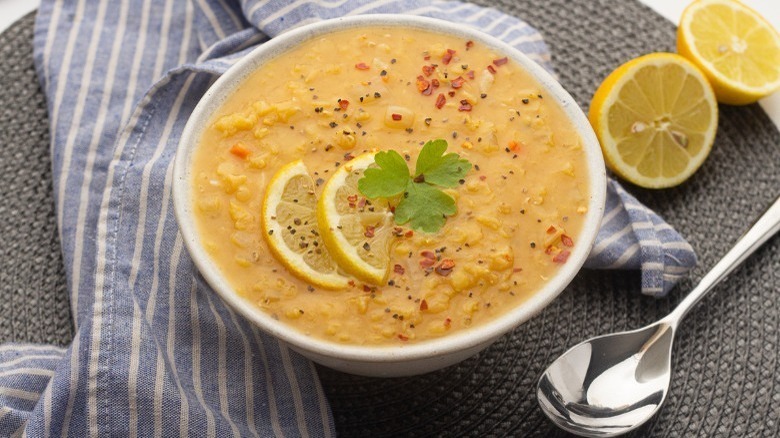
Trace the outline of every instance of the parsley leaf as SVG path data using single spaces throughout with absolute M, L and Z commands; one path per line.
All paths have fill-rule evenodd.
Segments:
M 403 157 L 395 151 L 391 150 L 377 153 L 373 159 L 377 167 L 369 167 L 364 171 L 364 175 L 358 182 L 358 190 L 369 199 L 388 198 L 404 193 L 395 207 L 394 216 L 395 222 L 400 225 L 409 223 L 411 228 L 430 233 L 436 232 L 445 224 L 447 216 L 455 214 L 457 210 L 455 200 L 440 188 L 456 187 L 472 166 L 470 162 L 462 158 L 456 153 L 444 154 L 448 146 L 445 140 L 440 139 L 427 142 L 421 150 L 417 160 L 414 177 L 410 175 L 409 169 Z
M 412 228 L 430 233 L 438 231 L 444 224 L 447 216 L 455 214 L 456 210 L 455 200 L 450 196 L 439 189 L 426 183 L 419 183 L 411 182 L 404 193 L 404 197 L 395 209 L 395 219 L 397 224 L 404 224 L 409 222 Z
M 361 193 L 371 199 L 382 197 L 386 198 L 394 196 L 404 191 L 410 179 L 409 170 L 403 157 L 397 152 L 393 150 L 379 152 L 375 155 L 374 159 L 379 168 L 369 167 L 364 172 L 364 177 L 358 181 L 358 188 Z
M 459 180 L 462 179 L 471 168 L 471 163 L 464 159 L 461 159 L 457 153 L 451 153 L 444 155 L 448 145 L 445 140 L 439 139 L 426 143 L 420 153 L 416 165 L 415 177 L 420 177 L 421 175 L 425 182 L 448 188 L 455 187 L 459 184 Z

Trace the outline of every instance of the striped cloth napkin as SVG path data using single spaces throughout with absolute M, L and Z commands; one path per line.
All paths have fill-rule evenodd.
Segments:
M 48 99 L 51 130 L 56 207 L 76 329 L 75 339 L 67 349 L 17 344 L 0 346 L 0 437 L 26 432 L 26 436 L 331 436 L 335 434 L 330 410 L 312 364 L 254 327 L 223 304 L 197 274 L 178 233 L 171 202 L 172 160 L 187 117 L 213 80 L 250 49 L 292 27 L 322 19 L 360 13 L 399 12 L 436 17 L 480 29 L 511 44 L 551 70 L 549 53 L 539 33 L 523 22 L 494 10 L 463 3 L 414 0 L 264 1 L 250 0 L 115 0 L 58 2 L 43 0 L 37 19 L 34 42 L 37 71 Z M 587 266 L 608 269 L 643 269 L 642 291 L 661 296 L 696 260 L 691 247 L 664 222 L 611 181 L 604 225 Z

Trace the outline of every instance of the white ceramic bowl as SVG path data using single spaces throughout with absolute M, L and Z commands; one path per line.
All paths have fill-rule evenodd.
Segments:
M 248 54 L 219 78 L 203 97 L 193 112 L 184 130 L 175 160 L 173 191 L 176 218 L 189 253 L 202 275 L 223 300 L 264 331 L 287 343 L 290 347 L 307 357 L 326 366 L 349 373 L 372 376 L 399 376 L 419 374 L 449 366 L 476 354 L 500 337 L 538 313 L 568 285 L 583 264 L 595 239 L 603 213 L 606 193 L 605 167 L 598 142 L 587 119 L 572 97 L 540 66 L 512 47 L 488 35 L 462 25 L 434 19 L 402 15 L 363 15 L 324 21 L 300 27 L 275 38 Z M 312 38 L 349 28 L 364 26 L 383 26 L 419 28 L 476 41 L 508 56 L 529 72 L 545 91 L 545 98 L 551 97 L 562 107 L 580 135 L 587 158 L 590 200 L 579 241 L 568 260 L 548 283 L 525 302 L 488 323 L 436 339 L 400 346 L 368 346 L 346 345 L 310 337 L 272 318 L 253 303 L 235 293 L 205 250 L 198 235 L 193 213 L 191 162 L 194 149 L 214 113 L 249 74 L 271 59 Z

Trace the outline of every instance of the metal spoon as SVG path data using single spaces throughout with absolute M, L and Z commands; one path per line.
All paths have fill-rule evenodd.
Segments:
M 767 240 L 780 230 L 780 196 L 702 280 L 697 286 L 669 315 L 657 322 L 641 329 L 596 337 L 574 346 L 551 364 L 540 378 L 537 388 L 537 397 L 543 412 L 558 426 L 567 431 L 587 437 L 611 437 L 628 432 L 643 424 L 659 410 L 667 394 L 670 381 L 671 353 L 675 330 L 682 319 L 701 298 Z

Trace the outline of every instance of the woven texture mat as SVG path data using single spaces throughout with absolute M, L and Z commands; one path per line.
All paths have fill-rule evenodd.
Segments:
M 362 378 L 319 368 L 340 437 L 412 436 L 567 436 L 546 421 L 535 400 L 535 382 L 545 367 L 570 346 L 593 335 L 639 327 L 664 316 L 726 251 L 780 192 L 780 135 L 758 105 L 737 108 L 722 106 L 718 136 L 710 157 L 693 178 L 678 188 L 652 192 L 627 185 L 627 189 L 658 212 L 691 241 L 700 258 L 700 265 L 667 299 L 657 300 L 639 295 L 639 273 L 582 271 L 568 289 L 545 311 L 479 355 L 453 367 L 423 376 L 395 379 Z M 672 389 L 660 413 L 632 436 L 673 437 L 767 437 L 780 435 L 780 238 L 773 238 L 686 317 L 674 346 Z M 35 78 L 31 53 L 32 17 L 28 16 L 0 36 L 0 257 L 0 340 L 67 343 L 72 334 L 52 201 L 45 101 Z M 544 0 L 474 0 L 525 19 L 542 31 L 550 47 L 560 80 L 585 109 L 599 82 L 616 66 L 633 57 L 653 51 L 675 51 L 675 26 L 637 2 Z

